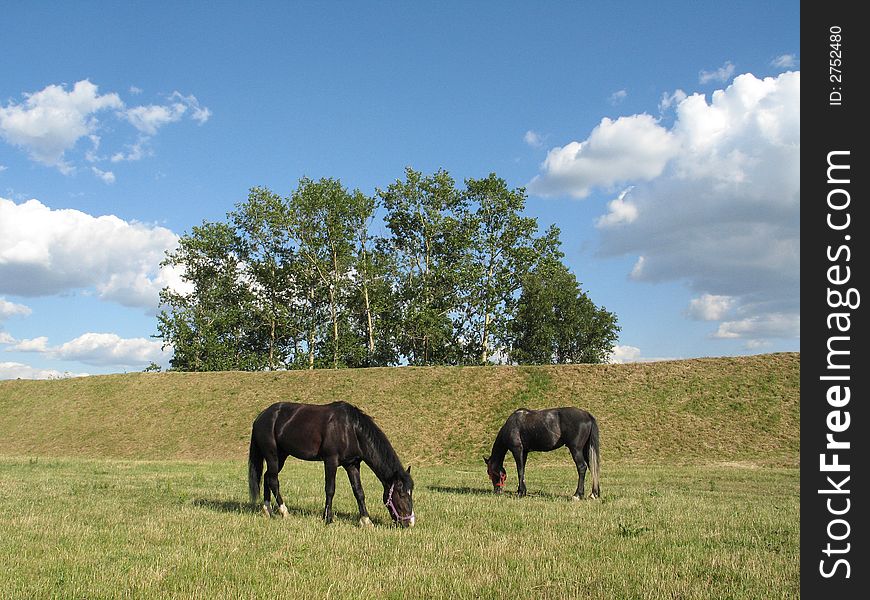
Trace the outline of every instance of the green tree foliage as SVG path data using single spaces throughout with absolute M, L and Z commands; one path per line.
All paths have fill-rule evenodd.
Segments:
M 494 350 L 505 351 L 506 325 L 513 308 L 516 292 L 520 289 L 523 275 L 537 258 L 533 245 L 537 226 L 536 219 L 522 215 L 525 205 L 525 191 L 521 188 L 509 190 L 505 181 L 493 173 L 483 180 L 467 179 L 465 197 L 474 210 L 468 216 L 471 236 L 462 284 L 465 303 L 461 325 L 470 362 L 487 363 Z
M 616 315 L 596 306 L 581 289 L 575 277 L 556 256 L 550 256 L 543 259 L 524 276 L 522 293 L 518 299 L 516 315 L 507 326 L 512 339 L 509 354 L 511 360 L 520 364 L 583 363 L 601 363 L 607 360 L 617 339 L 619 330 Z
M 401 326 L 396 340 L 398 352 L 414 365 L 455 363 L 462 348 L 455 334 L 452 318 L 458 309 L 464 262 L 470 242 L 470 233 L 465 216 L 467 200 L 457 190 L 453 179 L 443 169 L 428 177 L 408 167 L 404 181 L 398 180 L 378 193 L 386 212 L 386 224 L 391 234 L 387 246 L 394 256 L 394 285 Z
M 244 277 L 244 265 L 239 256 L 240 241 L 230 224 L 205 222 L 201 226 L 193 228 L 191 234 L 182 237 L 176 250 L 168 254 L 163 264 L 184 268 L 184 282 L 193 288 L 189 293 L 183 293 L 167 287 L 161 293 L 161 302 L 165 308 L 158 314 L 158 331 L 164 342 L 172 346 L 174 353 L 171 363 L 172 369 L 201 371 L 222 370 L 258 370 L 268 367 L 268 348 L 262 336 L 257 317 L 258 311 L 256 297 Z
M 183 274 L 184 289 L 165 288 L 161 293 L 162 309 L 158 317 L 158 335 L 175 350 L 170 367 L 177 370 L 242 370 L 447 364 L 486 364 L 495 360 L 525 363 L 606 361 L 619 329 L 615 315 L 594 306 L 562 261 L 558 228 L 551 227 L 539 236 L 535 219 L 523 215 L 526 197 L 523 188 L 512 189 L 493 173 L 483 179 L 467 179 L 463 191 L 443 169 L 427 176 L 408 167 L 404 176 L 370 198 L 357 190 L 350 192 L 336 179 L 302 180 L 286 198 L 257 186 L 227 217 L 227 223 L 204 223 L 181 238 L 178 247 L 163 261 Z M 382 216 L 386 235 L 374 236 L 371 232 L 376 215 Z

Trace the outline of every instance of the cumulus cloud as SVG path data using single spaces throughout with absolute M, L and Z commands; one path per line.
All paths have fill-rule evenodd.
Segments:
M 723 322 L 712 336 L 716 338 L 731 339 L 747 339 L 749 345 L 757 347 L 761 339 L 778 338 L 792 338 L 799 337 L 800 323 L 799 314 L 791 313 L 774 313 L 753 316 L 740 320 Z
M 26 94 L 24 102 L 19 104 L 11 102 L 6 107 L 0 107 L 0 136 L 8 142 L 27 151 L 31 158 L 43 164 L 56 167 L 66 174 L 74 168 L 64 160 L 64 153 L 73 148 L 79 139 L 90 135 L 97 129 L 99 122 L 96 115 L 102 111 L 123 108 L 123 103 L 118 95 L 113 93 L 100 95 L 97 86 L 86 80 L 76 82 L 69 92 L 61 85 L 50 85 L 38 92 Z
M 633 222 L 637 217 L 637 207 L 629 200 L 625 198 L 630 192 L 632 188 L 628 188 L 621 192 L 618 197 L 608 203 L 608 213 L 600 217 L 596 222 L 596 226 L 600 228 L 612 227 Z
M 691 318 L 696 320 L 713 321 L 720 321 L 726 316 L 734 304 L 734 298 L 729 296 L 709 294 L 705 293 L 700 296 L 691 300 L 686 314 Z
M 730 80 L 734 73 L 735 67 L 730 61 L 726 61 L 726 63 L 717 69 L 713 71 L 702 70 L 699 74 L 699 83 L 703 84 L 712 83 L 725 83 Z
M 177 247 L 178 236 L 168 229 L 158 226 L 126 221 L 112 215 L 95 217 L 76 210 L 53 210 L 35 199 L 19 204 L 0 196 L 0 293 L 29 297 L 52 295 L 79 289 L 94 289 L 102 299 L 114 301 L 126 306 L 153 309 L 157 308 L 159 291 L 166 285 L 181 286 L 181 275 L 174 270 L 160 267 L 165 251 Z
M 633 148 L 617 135 L 605 139 L 595 130 L 587 140 L 551 150 L 539 176 L 528 185 L 531 193 L 552 192 L 583 198 L 595 187 L 607 188 L 619 180 L 634 185 L 607 204 L 607 211 L 595 221 L 601 236 L 600 253 L 605 256 L 637 256 L 629 277 L 644 282 L 683 281 L 695 295 L 685 315 L 691 318 L 721 322 L 713 337 L 749 340 L 756 346 L 767 338 L 799 338 L 800 197 L 800 72 L 785 72 L 776 77 L 758 78 L 751 74 L 738 75 L 727 88 L 716 90 L 709 98 L 702 94 L 674 94 L 667 99 L 674 104 L 674 124 L 667 129 L 646 115 L 636 115 L 629 129 L 647 134 L 631 136 Z
M 106 131 L 105 123 L 110 119 L 124 119 L 140 132 L 140 140 L 127 151 L 111 153 L 113 160 L 136 160 L 147 154 L 144 150 L 145 141 L 164 126 L 188 117 L 201 125 L 210 119 L 212 111 L 200 104 L 195 96 L 173 92 L 163 104 L 152 104 L 127 107 L 117 93 L 100 94 L 96 85 L 86 79 L 74 84 L 70 91 L 65 85 L 49 85 L 41 91 L 23 94 L 25 99 L 19 103 L 11 101 L 5 106 L 0 106 L 0 138 L 26 152 L 34 161 L 57 168 L 66 175 L 76 171 L 75 164 L 66 157 L 83 138 L 91 141 L 91 147 L 83 154 L 86 161 L 92 163 L 105 160 L 96 154 L 101 142 L 100 130 Z M 109 184 L 115 179 L 113 173 L 94 168 L 93 172 Z
M 8 349 L 8 351 L 33 352 L 43 352 L 47 351 L 48 345 L 48 338 L 44 336 L 31 339 L 25 339 L 18 342 Z
M 8 333 L 0 330 L 0 344 L 8 345 L 16 343 L 16 340 Z
M 29 340 L 23 340 L 8 348 L 7 351 L 31 352 L 38 353 L 55 360 L 75 361 L 96 366 L 136 367 L 147 366 L 150 362 L 167 363 L 172 351 L 162 349 L 162 342 L 143 338 L 123 338 L 113 333 L 93 333 L 89 332 L 58 346 L 49 346 L 47 337 L 43 336 Z
M 627 345 L 615 345 L 609 359 L 611 363 L 619 364 L 633 362 L 637 362 L 641 355 L 641 351 L 638 347 Z
M 0 380 L 19 379 L 61 379 L 71 377 L 76 377 L 87 376 L 89 373 L 78 373 L 62 372 L 51 369 L 39 369 L 22 363 L 14 362 L 0 362 Z
M 22 304 L 14 303 L 5 299 L 4 297 L 0 297 L 0 321 L 1 321 L 14 316 L 29 316 L 33 311 L 27 306 Z
M 609 358 L 609 362 L 613 364 L 620 364 L 638 362 L 653 362 L 667 360 L 673 360 L 672 358 L 658 357 L 644 357 L 640 348 L 629 345 L 617 345 L 613 347 L 612 352 Z
M 594 186 L 606 187 L 632 180 L 637 181 L 651 180 L 658 177 L 679 148 L 671 132 L 659 125 L 653 117 L 647 114 L 639 114 L 612 120 L 605 117 L 584 142 L 573 142 L 550 150 L 542 166 L 543 173 L 535 177 L 528 185 L 530 193 L 543 196 L 568 195 L 578 198 L 586 197 Z
M 86 333 L 57 347 L 49 349 L 48 353 L 54 358 L 63 360 L 76 361 L 97 366 L 135 366 L 142 365 L 146 366 L 151 362 L 164 363 L 168 361 L 170 350 L 162 350 L 162 342 L 143 338 L 124 339 L 113 333 Z

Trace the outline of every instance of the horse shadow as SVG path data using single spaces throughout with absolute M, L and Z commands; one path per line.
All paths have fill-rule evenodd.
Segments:
M 497 498 L 498 496 L 490 489 L 473 488 L 468 486 L 456 487 L 447 486 L 429 485 L 425 489 L 438 493 L 483 496 Z M 562 496 L 542 491 L 528 492 L 525 497 L 528 498 L 542 498 L 552 500 L 562 499 Z M 504 491 L 501 496 L 506 497 L 521 498 L 516 492 Z
M 254 504 L 245 501 L 231 500 L 220 500 L 204 498 L 197 498 L 192 501 L 193 506 L 219 513 L 238 514 L 260 514 L 263 506 L 259 503 Z M 290 515 L 306 518 L 314 517 L 321 518 L 321 511 L 289 505 L 285 505 Z M 358 522 L 360 516 L 356 513 L 339 511 L 334 511 L 333 515 L 336 521 L 346 521 L 352 523 Z M 375 516 L 370 516 L 375 525 L 385 525 L 384 521 Z M 274 508 L 275 514 L 274 518 L 281 518 Z

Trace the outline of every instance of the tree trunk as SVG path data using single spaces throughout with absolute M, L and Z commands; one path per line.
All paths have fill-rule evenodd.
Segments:
M 309 298 L 311 310 L 312 312 L 309 324 L 308 339 L 308 369 L 314 369 L 314 350 L 315 334 L 314 330 L 315 324 L 315 318 L 314 313 L 315 309 L 314 298 L 315 296 L 313 288 L 309 288 Z

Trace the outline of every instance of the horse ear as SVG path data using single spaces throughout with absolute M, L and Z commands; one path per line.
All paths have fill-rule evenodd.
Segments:
M 411 466 L 409 465 L 406 471 L 410 476 L 411 470 Z

